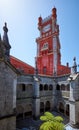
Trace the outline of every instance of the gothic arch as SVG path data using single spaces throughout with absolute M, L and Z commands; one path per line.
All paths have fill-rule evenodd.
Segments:
M 53 90 L 53 85 L 51 83 L 49 86 L 49 90 Z
M 44 90 L 48 90 L 48 85 L 46 83 L 44 86 Z
M 44 111 L 44 102 L 40 102 L 40 113 L 43 113 Z
M 69 116 L 70 112 L 69 110 L 70 108 L 69 104 L 66 104 L 66 115 Z
M 56 90 L 60 90 L 60 85 L 58 83 L 56 86 Z
M 45 111 L 50 111 L 50 106 L 51 106 L 49 101 L 46 101 L 45 107 Z
M 65 85 L 63 84 L 61 84 L 61 90 L 64 90 L 65 92 Z
M 67 84 L 66 89 L 67 87 L 67 91 L 70 91 L 70 84 Z
M 43 84 L 40 84 L 40 91 L 43 91 Z
M 59 111 L 59 112 L 64 113 L 64 106 L 62 102 L 60 102 L 58 107 Z

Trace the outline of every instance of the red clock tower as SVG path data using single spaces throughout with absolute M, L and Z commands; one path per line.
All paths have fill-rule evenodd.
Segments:
M 44 19 L 41 18 L 43 17 L 39 17 L 38 20 L 38 28 L 40 32 L 40 37 L 36 39 L 37 45 L 37 55 L 36 60 L 38 72 L 39 74 L 50 75 L 59 75 L 66 74 L 70 73 L 70 68 L 67 66 L 65 66 L 61 65 L 61 56 L 60 47 L 61 49 L 59 38 L 59 25 L 57 23 L 57 19 L 56 8 L 53 8 L 52 10 L 52 14 Z

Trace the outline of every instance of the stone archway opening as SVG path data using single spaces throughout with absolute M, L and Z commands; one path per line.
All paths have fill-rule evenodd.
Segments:
M 66 106 L 66 115 L 69 116 L 70 115 L 69 111 L 69 107 L 70 107 L 68 103 Z
M 45 111 L 50 111 L 50 103 L 51 102 L 47 101 L 45 107 Z
M 44 90 L 47 91 L 48 89 L 48 85 L 46 83 L 44 86 Z
M 60 102 L 59 105 L 59 112 L 64 113 L 64 106 L 62 102 Z
M 49 90 L 53 90 L 53 85 L 51 83 L 49 86 Z
M 40 102 L 40 113 L 44 113 L 44 102 Z
M 56 90 L 60 90 L 60 85 L 58 83 L 56 86 Z
M 61 84 L 61 91 L 65 91 L 65 85 L 63 84 Z
M 40 84 L 40 91 L 43 91 L 43 84 Z

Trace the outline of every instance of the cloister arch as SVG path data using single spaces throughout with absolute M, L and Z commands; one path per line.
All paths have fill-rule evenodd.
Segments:
M 44 90 L 48 90 L 48 84 L 45 84 L 44 86 Z
M 66 106 L 66 115 L 69 116 L 71 114 L 69 113 L 70 111 L 69 112 L 70 107 L 68 103 Z
M 65 90 L 65 85 L 63 84 L 61 84 L 61 90 Z
M 44 102 L 40 102 L 40 113 L 43 113 L 44 111 Z
M 67 84 L 66 89 L 67 87 L 67 91 L 70 91 L 70 84 Z
M 60 85 L 58 83 L 56 86 L 56 90 L 60 90 Z
M 46 101 L 45 107 L 45 111 L 50 111 L 50 102 L 48 101 Z
M 64 106 L 62 102 L 60 102 L 58 108 L 61 113 L 64 113 Z
M 49 86 L 49 90 L 53 90 L 53 85 L 51 83 Z
M 40 88 L 39 86 L 41 92 L 42 90 L 43 92 L 43 84 L 40 84 Z

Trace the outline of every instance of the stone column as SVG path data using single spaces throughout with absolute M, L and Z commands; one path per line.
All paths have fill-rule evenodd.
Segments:
M 70 82 L 70 96 L 69 100 L 70 104 L 70 125 L 72 125 L 72 127 L 77 127 L 75 128 L 79 127 L 79 78 L 78 80 L 79 76 L 76 74 L 74 75 L 72 75 L 72 80 Z
M 33 91 L 34 89 L 33 94 L 33 117 L 35 118 L 39 117 L 40 113 L 40 99 L 39 86 L 39 82 L 38 77 L 34 77 L 34 87 Z
M 52 98 L 53 105 L 52 109 L 56 110 L 57 109 L 57 105 L 56 96 L 56 88 L 57 82 L 55 78 L 53 81 L 53 100 Z

